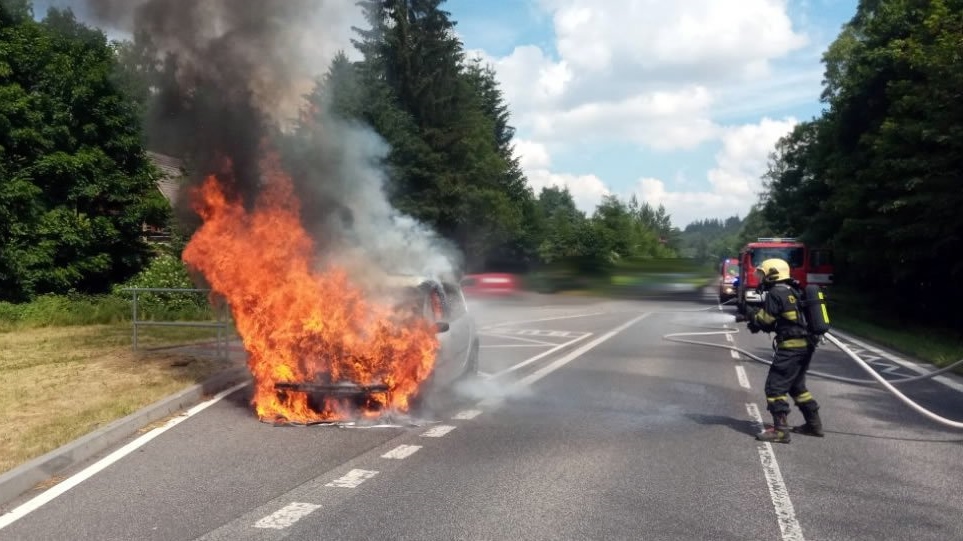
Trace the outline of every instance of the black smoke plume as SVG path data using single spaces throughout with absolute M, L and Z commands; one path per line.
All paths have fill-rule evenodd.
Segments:
M 152 117 L 147 121 L 148 136 L 153 146 L 172 150 L 189 164 L 194 183 L 221 169 L 228 158 L 235 174 L 229 187 L 250 206 L 260 186 L 261 143 L 275 140 L 301 114 L 305 96 L 339 50 L 347 47 L 352 25 L 363 26 L 359 10 L 351 0 L 83 0 L 84 11 L 98 24 L 126 32 L 153 49 L 164 66 L 164 76 L 157 86 Z M 387 154 L 387 147 L 374 131 L 332 119 L 320 112 L 325 126 L 309 159 L 290 164 L 301 200 L 305 225 L 327 252 L 326 259 L 350 259 L 362 266 L 370 264 L 397 271 L 438 274 L 454 272 L 455 251 L 425 227 L 392 209 L 384 194 L 385 177 L 380 163 Z M 181 204 L 191 204 L 182 196 Z

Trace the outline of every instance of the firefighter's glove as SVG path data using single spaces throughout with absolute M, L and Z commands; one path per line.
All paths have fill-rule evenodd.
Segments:
M 758 310 L 753 310 L 747 314 L 747 328 L 753 335 L 761 331 L 761 329 L 758 324 L 756 317 Z

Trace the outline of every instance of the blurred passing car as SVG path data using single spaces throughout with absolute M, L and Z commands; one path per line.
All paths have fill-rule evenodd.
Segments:
M 463 277 L 460 284 L 462 289 L 466 295 L 474 297 L 495 296 L 512 296 L 518 294 L 520 290 L 519 280 L 515 275 L 506 273 L 482 273 L 478 274 L 470 274 Z

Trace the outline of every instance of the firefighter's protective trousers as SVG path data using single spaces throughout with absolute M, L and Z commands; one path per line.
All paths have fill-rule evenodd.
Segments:
M 778 347 L 773 355 L 772 362 L 765 384 L 765 390 L 768 411 L 773 415 L 786 414 L 790 412 L 789 398 L 791 398 L 802 411 L 818 409 L 818 405 L 806 386 L 806 374 L 814 352 L 805 339 L 795 339 L 794 341 L 803 342 L 802 347 Z
M 806 415 L 817 410 L 818 405 L 806 387 L 806 376 L 815 348 L 805 327 L 801 325 L 798 305 L 800 291 L 786 283 L 778 283 L 769 288 L 763 307 L 753 317 L 752 326 L 760 330 L 777 333 L 774 344 L 775 351 L 765 386 L 768 411 L 775 416 L 790 413 L 790 397 Z

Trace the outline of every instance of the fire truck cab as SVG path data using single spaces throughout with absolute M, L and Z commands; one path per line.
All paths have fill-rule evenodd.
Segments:
M 759 277 L 756 273 L 756 267 L 764 261 L 771 258 L 783 259 L 789 264 L 792 277 L 804 287 L 810 284 L 816 284 L 823 288 L 832 284 L 833 276 L 832 251 L 827 249 L 813 249 L 794 238 L 760 238 L 743 247 L 739 255 L 740 269 L 737 292 L 737 310 L 741 313 L 745 313 L 747 305 L 761 305 L 765 294 L 759 290 L 760 282 Z

